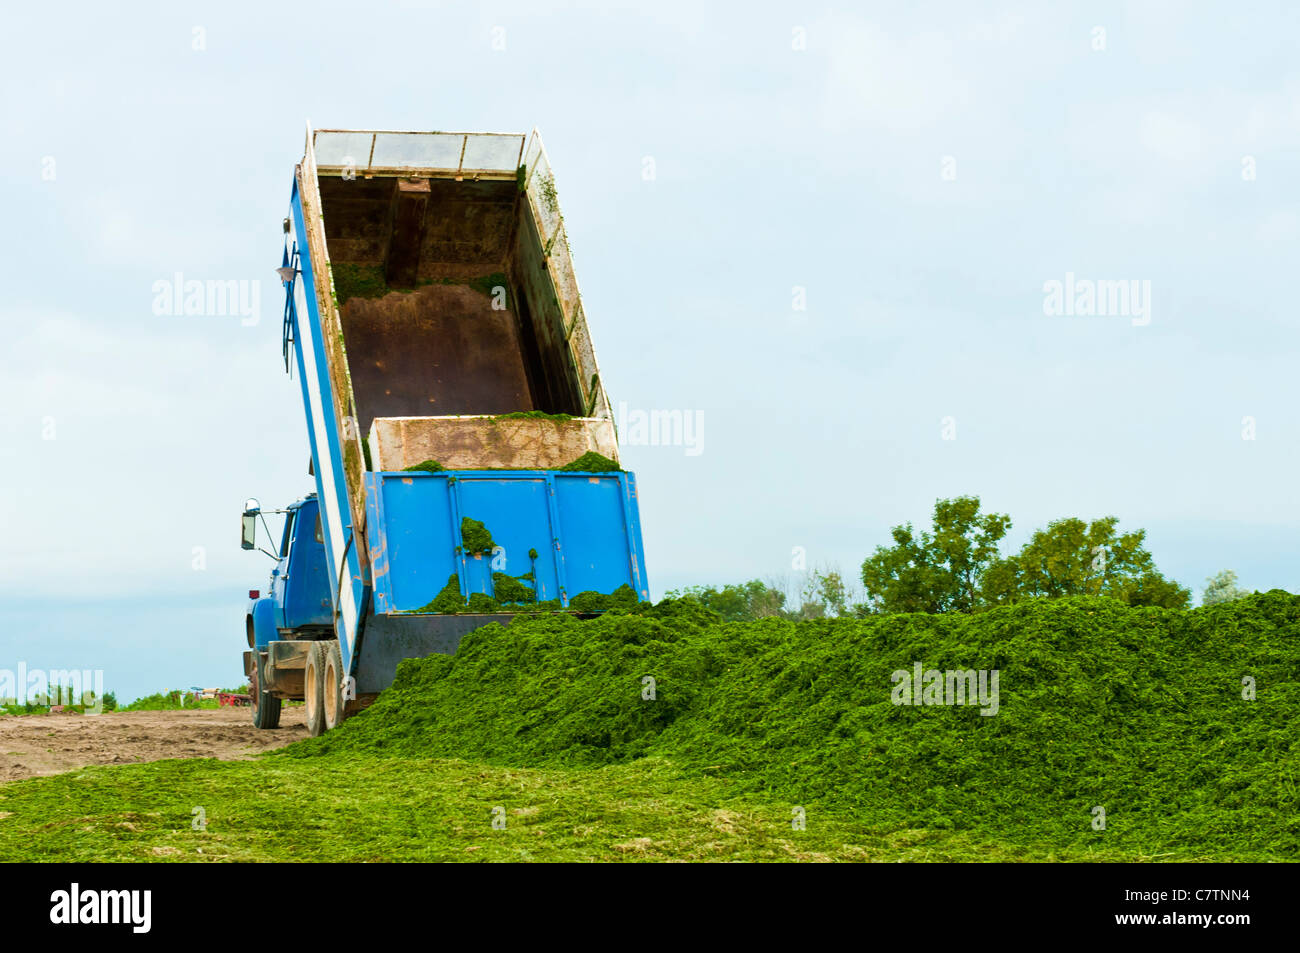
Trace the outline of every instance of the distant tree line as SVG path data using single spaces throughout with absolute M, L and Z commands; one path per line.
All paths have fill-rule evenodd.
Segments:
M 791 592 L 785 579 L 764 581 L 758 580 L 718 587 L 697 585 L 667 592 L 667 598 L 690 598 L 719 614 L 726 621 L 750 621 L 766 618 L 801 620 L 854 614 L 848 602 L 849 590 L 838 572 L 814 569 L 797 591 Z
M 965 496 L 936 501 L 929 530 L 916 531 L 911 522 L 891 528 L 892 545 L 880 546 L 862 563 L 860 592 L 832 568 L 812 570 L 796 588 L 784 580 L 755 581 L 723 586 L 694 586 L 669 592 L 670 597 L 694 599 L 731 622 L 775 617 L 795 620 L 906 612 L 977 612 L 1026 600 L 1085 595 L 1107 596 L 1132 605 L 1182 609 L 1191 605 L 1192 591 L 1159 573 L 1145 544 L 1145 530 L 1120 531 L 1114 515 L 1088 521 L 1076 518 L 1054 520 L 1035 532 L 1017 553 L 1003 556 L 999 546 L 1013 524 L 1006 514 L 982 513 L 979 497 Z M 1226 569 L 1207 580 L 1201 603 L 1207 606 L 1240 598 L 1250 593 L 1238 587 L 1236 573 Z

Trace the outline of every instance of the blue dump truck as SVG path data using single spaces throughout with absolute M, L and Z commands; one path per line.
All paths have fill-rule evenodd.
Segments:
M 539 135 L 308 130 L 304 157 L 296 168 L 279 272 L 286 290 L 283 331 L 284 369 L 300 381 L 316 491 L 284 508 L 265 511 L 254 498 L 246 502 L 241 524 L 242 548 L 260 549 L 276 560 L 266 592 L 249 591 L 244 662 L 258 728 L 277 727 L 283 699 L 304 699 L 309 733 L 317 736 L 368 704 L 393 678 L 400 659 L 455 651 L 463 636 L 481 626 L 533 611 L 588 613 L 648 598 L 635 477 L 619 467 L 616 434 L 578 289 L 551 168 Z M 259 523 L 273 546 L 266 512 L 284 516 L 278 547 L 266 548 L 257 540 Z

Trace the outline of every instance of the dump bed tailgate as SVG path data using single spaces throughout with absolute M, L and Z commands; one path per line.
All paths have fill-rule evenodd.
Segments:
M 533 589 L 538 601 L 558 600 L 566 607 L 571 597 L 585 591 L 609 593 L 625 585 L 648 600 L 634 474 L 623 472 L 598 472 L 514 471 L 375 472 L 366 474 L 368 551 L 372 570 L 372 608 L 377 615 L 425 610 L 456 575 L 463 597 L 479 593 L 495 598 L 501 575 L 510 577 Z M 464 519 L 482 522 L 494 544 L 489 552 L 471 552 L 461 534 Z

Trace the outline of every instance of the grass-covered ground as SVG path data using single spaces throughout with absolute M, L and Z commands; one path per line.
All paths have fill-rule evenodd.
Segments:
M 456 656 L 404 662 L 394 687 L 339 730 L 248 763 L 172 762 L 99 769 L 8 785 L 0 793 L 0 851 L 11 859 L 426 859 L 1293 860 L 1300 856 L 1300 684 L 1300 598 L 1277 592 L 1191 612 L 1130 607 L 1103 598 L 1024 603 L 971 616 L 900 615 L 858 620 L 721 624 L 691 603 L 669 603 L 587 621 L 543 615 L 473 632 Z M 922 668 L 999 670 L 998 714 L 984 717 L 977 706 L 895 705 L 892 673 Z M 190 829 L 195 807 L 204 808 L 207 830 Z M 805 812 L 806 830 L 791 824 L 797 808 Z M 492 828 L 494 807 L 506 821 L 504 831 Z
M 847 814 L 807 810 L 804 830 L 794 830 L 791 804 L 736 798 L 720 780 L 685 776 L 659 758 L 594 770 L 511 769 L 455 760 L 387 760 L 351 755 L 324 762 L 266 758 L 260 762 L 174 761 L 84 770 L 54 777 L 12 783 L 0 789 L 0 855 L 9 861 L 738 861 L 1014 861 L 1151 859 L 1112 849 L 1100 834 L 1091 848 L 1062 851 L 1046 846 L 1011 845 L 963 832 L 880 828 Z M 193 829 L 196 807 L 203 807 L 206 830 Z M 1211 859 L 1185 850 L 1161 859 Z M 493 829 L 495 808 L 505 819 L 505 829 Z

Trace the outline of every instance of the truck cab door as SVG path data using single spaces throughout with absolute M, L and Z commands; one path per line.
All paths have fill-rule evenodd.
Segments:
M 285 587 L 284 610 L 286 628 L 296 628 L 307 626 L 331 626 L 333 618 L 327 558 L 318 504 L 315 500 L 307 500 L 297 512 L 296 526 L 289 552 L 287 583 Z

